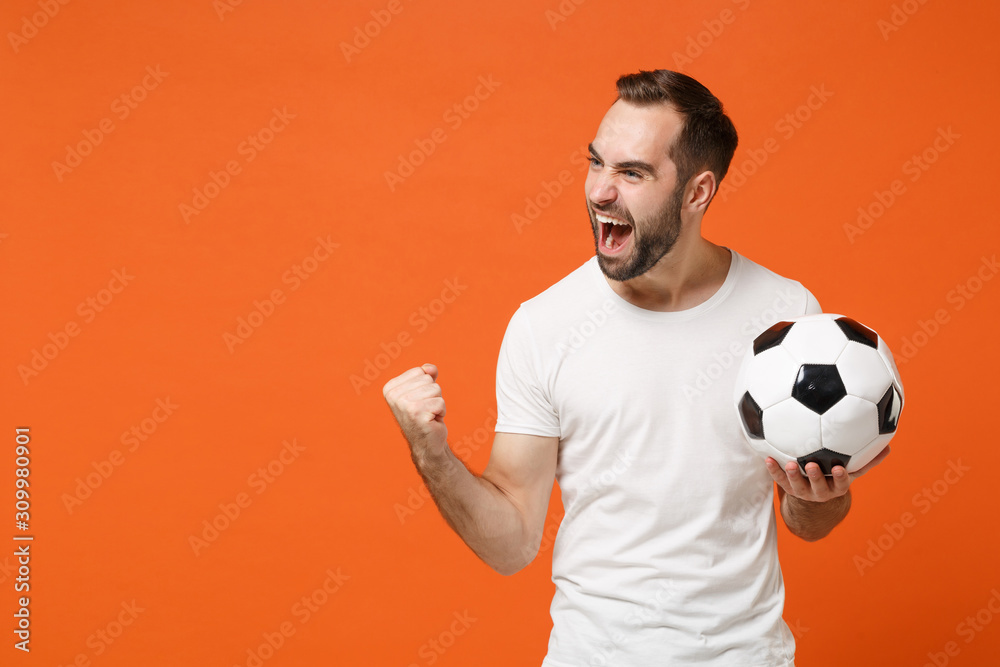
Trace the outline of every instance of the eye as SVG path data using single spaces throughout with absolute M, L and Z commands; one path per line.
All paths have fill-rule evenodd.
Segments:
M 628 170 L 624 172 L 626 176 L 633 179 L 637 179 L 641 177 L 641 176 L 642 175 L 635 171 L 631 170 Z
M 597 167 L 601 166 L 601 161 L 596 158 L 592 156 L 588 158 L 592 166 Z

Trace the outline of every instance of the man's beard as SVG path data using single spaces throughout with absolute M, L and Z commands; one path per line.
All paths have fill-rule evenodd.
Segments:
M 680 208 L 684 189 L 679 183 L 663 208 L 652 218 L 643 222 L 641 233 L 628 211 L 611 207 L 601 210 L 587 201 L 595 240 L 595 250 L 600 268 L 608 278 L 621 282 L 635 278 L 647 272 L 664 256 L 673 248 L 681 232 Z M 631 254 L 631 258 L 619 257 L 609 257 L 602 253 L 599 248 L 601 227 L 594 214 L 594 210 L 622 219 L 632 225 L 632 248 L 627 252 Z

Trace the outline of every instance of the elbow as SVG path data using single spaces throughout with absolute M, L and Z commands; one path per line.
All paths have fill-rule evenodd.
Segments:
M 526 567 L 530 563 L 526 562 L 517 563 L 515 562 L 498 562 L 494 563 L 488 562 L 486 564 L 493 570 L 499 574 L 508 577 L 513 575 L 519 572 Z
M 493 570 L 502 575 L 508 577 L 518 573 L 529 565 L 535 559 L 532 557 L 524 560 L 514 561 L 509 561 L 501 563 L 488 563 Z
M 534 548 L 528 547 L 523 548 L 516 556 L 500 562 L 486 562 L 492 569 L 503 576 L 511 576 L 521 571 L 533 562 L 538 552 L 538 548 L 536 545 Z
M 506 577 L 512 576 L 522 570 L 525 567 L 523 566 L 491 566 L 493 570 L 502 575 Z

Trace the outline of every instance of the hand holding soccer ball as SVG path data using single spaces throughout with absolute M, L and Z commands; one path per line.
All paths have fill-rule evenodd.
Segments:
M 843 465 L 848 473 L 856 473 L 874 460 L 886 447 L 895 434 L 904 399 L 901 379 L 888 347 L 877 333 L 852 319 L 835 314 L 824 313 L 795 318 L 777 323 L 756 337 L 744 359 L 737 377 L 734 400 L 742 428 L 749 444 L 764 457 L 773 457 L 782 468 L 790 461 L 796 461 L 803 470 L 808 462 L 816 462 L 823 474 L 830 475 L 834 466 Z

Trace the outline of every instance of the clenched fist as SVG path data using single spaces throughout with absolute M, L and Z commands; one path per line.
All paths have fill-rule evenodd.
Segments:
M 444 454 L 447 449 L 447 428 L 443 421 L 446 409 L 440 386 L 436 382 L 438 370 L 434 364 L 424 364 L 423 366 L 411 369 L 387 382 L 383 389 L 383 394 L 392 412 L 411 448 L 414 459 L 428 457 L 434 458 Z

